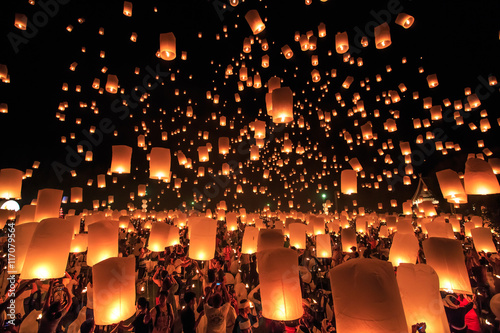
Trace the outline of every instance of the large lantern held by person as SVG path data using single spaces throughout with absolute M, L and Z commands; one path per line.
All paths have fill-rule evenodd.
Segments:
M 262 309 L 262 314 L 265 318 L 273 320 L 286 321 L 299 319 L 303 314 L 301 289 L 299 276 L 298 257 L 297 252 L 293 250 L 284 248 L 279 248 L 261 251 L 257 253 L 257 261 L 259 274 Z
M 20 278 L 28 280 L 31 279 L 45 279 L 60 278 L 65 275 L 66 267 L 70 250 L 73 233 L 73 225 L 62 219 L 54 218 L 48 218 L 39 222 L 32 237 L 23 266 Z
M 463 253 L 461 242 L 453 239 L 431 237 L 423 242 L 423 247 L 426 258 L 426 262 L 437 272 L 439 279 L 440 290 L 451 292 L 466 294 L 472 294 L 471 287 Z
M 159 252 L 163 251 L 167 247 L 177 245 L 179 242 L 179 233 L 178 228 L 165 223 L 158 222 L 153 224 L 152 225 L 148 245 L 149 249 L 154 252 Z
M 292 246 L 296 248 L 297 249 L 305 249 L 306 247 L 306 225 L 302 223 L 291 223 L 289 226 L 290 242 L 290 246 Z
M 190 218 L 188 224 L 190 237 L 189 254 L 189 258 L 196 260 L 209 260 L 213 259 L 215 253 L 217 221 L 204 217 L 198 217 L 194 218 Z
M 135 272 L 135 257 L 111 258 L 105 260 L 97 264 L 92 268 L 94 295 L 94 321 L 96 325 L 108 325 L 115 324 L 128 319 L 135 314 L 135 301 L 136 295 Z
M 118 236 L 119 222 L 108 220 L 96 222 L 88 226 L 88 247 L 87 262 L 88 266 L 92 266 L 106 259 L 118 256 Z
M 315 236 L 316 238 L 316 257 L 321 258 L 331 258 L 332 256 L 332 250 L 331 246 L 330 235 L 328 234 L 319 234 Z
M 33 222 L 28 222 L 20 225 L 16 225 L 15 228 L 16 235 L 15 242 L 15 260 L 13 266 L 10 262 L 7 266 L 9 274 L 17 274 L 21 273 L 23 268 L 24 264 L 33 235 L 39 223 Z
M 59 218 L 59 212 L 62 199 L 63 191 L 55 189 L 42 189 L 38 191 L 36 208 L 35 213 L 35 222 L 39 222 L 44 219 L 51 218 Z
M 259 233 L 259 229 L 255 228 L 257 227 L 252 227 L 246 226 L 244 231 L 242 243 L 241 253 L 250 254 L 257 252 L 257 245 Z
M 398 333 L 407 332 L 407 325 L 395 275 L 391 264 L 382 260 L 359 258 L 350 260 L 331 269 L 330 276 L 337 332 L 342 333 Z
M 471 234 L 475 249 L 478 252 L 482 251 L 486 253 L 496 253 L 497 251 L 492 237 L 492 233 L 490 228 L 482 227 L 477 227 L 472 229 L 471 230 Z

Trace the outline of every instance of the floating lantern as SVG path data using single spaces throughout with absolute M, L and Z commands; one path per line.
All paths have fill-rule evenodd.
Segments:
M 405 13 L 399 13 L 397 17 L 396 18 L 395 23 L 401 26 L 406 29 L 410 28 L 414 22 L 414 17 Z
M 124 1 L 124 5 L 123 12 L 124 15 L 130 17 L 132 16 L 132 11 L 133 5 L 132 3 L 128 1 Z
M 259 229 L 252 227 L 246 226 L 245 229 L 243 236 L 241 253 L 250 254 L 257 252 L 257 244 L 259 236 Z
M 179 230 L 177 227 L 164 223 L 158 222 L 153 224 L 152 224 L 148 243 L 148 247 L 151 251 L 156 252 L 162 252 L 166 247 L 173 246 L 179 244 Z
M 332 256 L 332 252 L 330 235 L 328 234 L 319 234 L 317 235 L 316 236 L 316 257 L 321 258 L 331 258 Z
M 417 258 L 419 247 L 419 243 L 417 239 L 413 233 L 409 234 L 403 234 L 398 231 L 394 236 L 389 255 L 389 260 L 395 268 L 402 263 L 409 263 L 414 264 Z
M 423 264 L 401 264 L 398 269 L 397 274 L 397 280 L 408 328 L 407 332 L 412 332 L 412 325 L 422 322 L 426 324 L 426 330 L 430 332 L 436 332 L 449 333 L 450 331 L 447 318 L 442 301 L 441 295 L 439 291 L 439 279 L 437 274 L 431 266 Z
M 272 107 L 273 121 L 276 123 L 287 123 L 293 121 L 293 93 L 289 87 L 275 88 L 272 93 Z
M 343 228 L 341 229 L 341 233 L 342 251 L 345 252 L 349 252 L 349 253 L 353 252 L 351 248 L 355 246 L 357 250 L 357 248 L 356 233 L 354 228 Z
M 94 294 L 94 321 L 96 325 L 112 325 L 128 319 L 135 314 L 136 309 L 135 304 L 136 294 L 135 271 L 135 258 L 130 256 L 121 258 L 109 258 L 95 265 L 92 270 Z
M 15 229 L 16 234 L 15 243 L 15 259 L 12 266 L 12 261 L 9 261 L 7 268 L 8 274 L 19 274 L 22 272 L 24 264 L 32 238 L 39 223 L 33 222 L 28 222 L 20 225 L 16 224 Z
M 426 262 L 437 272 L 439 279 L 440 290 L 446 291 L 452 293 L 472 294 L 469 278 L 465 264 L 465 259 L 460 241 L 444 238 L 436 238 L 432 237 L 423 242 L 423 247 L 426 258 Z
M 356 171 L 354 170 L 342 170 L 341 175 L 341 192 L 345 194 L 353 194 L 357 193 L 357 184 Z
M 257 252 L 268 250 L 272 249 L 283 248 L 284 244 L 284 237 L 283 233 L 281 229 L 260 229 L 259 232 L 257 246 Z
M 130 173 L 130 169 L 132 153 L 132 147 L 127 146 L 123 145 L 116 145 L 112 147 L 112 160 L 110 169 L 112 173 L 124 174 L 125 173 Z
M 342 54 L 346 53 L 349 49 L 349 44 L 347 32 L 341 32 L 343 33 L 338 32 L 335 37 L 335 42 L 336 52 L 340 54 Z
M 72 187 L 71 190 L 71 203 L 78 203 L 83 201 L 83 188 L 79 187 Z
M 118 78 L 116 75 L 108 74 L 107 79 L 107 81 L 105 87 L 106 91 L 113 94 L 116 94 L 118 90 Z
M 289 228 L 290 246 L 292 246 L 296 248 L 297 249 L 305 249 L 306 247 L 306 225 L 302 223 L 292 223 L 288 226 Z
M 253 34 L 256 35 L 263 31 L 265 29 L 265 25 L 260 17 L 260 16 L 257 10 L 249 10 L 245 16 L 245 18 L 249 25 L 252 30 Z
M 87 251 L 88 243 L 88 234 L 77 234 L 71 242 L 70 253 L 78 253 Z
M 160 34 L 160 55 L 161 59 L 166 60 L 168 61 L 173 60 L 176 58 L 176 40 L 175 36 L 173 32 L 168 32 L 170 33 L 164 33 Z
M 59 212 L 62 199 L 63 191 L 55 189 L 42 189 L 38 191 L 37 201 L 34 219 L 35 219 L 35 222 L 39 222 L 44 219 L 53 218 L 59 218 Z
M 22 183 L 24 172 L 16 169 L 7 168 L 0 170 L 0 198 L 5 199 L 21 199 L 21 193 Z
M 497 253 L 495 245 L 493 241 L 492 232 L 490 228 L 478 227 L 471 229 L 471 234 L 476 251 L 478 252 L 482 251 L 486 253 Z
M 330 272 L 330 277 L 334 306 L 337 332 L 362 333 L 385 333 L 389 332 L 396 333 L 407 332 L 407 324 L 395 275 L 391 264 L 381 260 L 360 258 L 362 259 L 353 259 L 335 267 Z
M 391 41 L 390 30 L 389 25 L 385 22 L 380 25 L 375 27 L 374 30 L 376 48 L 379 49 L 383 49 L 391 45 Z
M 215 253 L 217 221 L 204 217 L 197 217 L 195 218 L 190 218 L 188 226 L 189 226 L 190 241 L 189 252 L 189 258 L 196 260 L 209 260 L 213 259 Z
M 270 249 L 257 252 L 257 261 L 259 274 L 262 310 L 262 315 L 267 319 L 284 321 L 295 320 L 301 318 L 303 314 L 302 299 L 299 274 L 298 260 L 298 256 L 296 251 L 289 249 L 282 248 L 278 249 Z
M 465 192 L 468 194 L 479 194 L 483 195 L 488 194 L 493 194 L 500 193 L 500 187 L 497 179 L 490 165 L 485 161 L 481 159 L 477 158 L 470 158 L 466 161 L 464 178 Z
M 87 265 L 92 266 L 104 260 L 118 256 L 118 232 L 119 222 L 108 220 L 93 223 L 88 226 L 88 244 Z
M 73 233 L 73 226 L 62 219 L 54 218 L 48 218 L 39 222 L 34 232 L 27 252 L 21 274 L 20 279 L 50 279 L 63 277 L 65 274 Z

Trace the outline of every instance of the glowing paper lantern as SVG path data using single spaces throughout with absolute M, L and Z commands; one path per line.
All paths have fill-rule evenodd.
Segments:
M 338 32 L 335 37 L 335 42 L 336 52 L 340 54 L 342 54 L 346 53 L 349 49 L 349 44 L 347 32 L 341 32 L 343 33 Z
M 20 279 L 45 279 L 60 278 L 64 276 L 65 272 L 73 234 L 73 226 L 62 219 L 54 218 L 48 218 L 39 222 L 33 234 L 27 253 L 21 273 Z
M 218 142 L 219 154 L 225 155 L 229 153 L 230 148 L 229 143 L 229 138 L 227 137 L 219 137 Z
M 112 173 L 125 174 L 130 173 L 130 169 L 132 153 L 133 148 L 125 145 L 116 145 L 112 147 L 112 160 L 110 169 Z
M 298 259 L 297 252 L 290 249 L 280 248 L 260 251 L 257 254 L 257 261 L 259 274 L 262 309 L 262 314 L 265 318 L 273 320 L 295 320 L 303 316 L 302 299 L 299 274 Z
M 21 195 L 22 181 L 24 174 L 25 173 L 19 170 L 7 168 L 8 169 L 0 169 L 0 198 L 5 199 L 21 199 Z
M 164 33 L 160 34 L 160 55 L 161 59 L 171 61 L 169 60 L 174 60 L 176 57 L 176 39 L 174 33 L 170 32 L 168 33 Z
M 391 45 L 391 41 L 390 30 L 389 25 L 385 22 L 380 25 L 375 27 L 374 30 L 376 48 L 379 49 L 383 49 Z
M 422 242 L 427 264 L 431 266 L 437 273 L 439 277 L 440 290 L 451 292 L 466 294 L 472 294 L 471 288 L 466 266 L 465 265 L 465 259 L 460 241 L 444 238 L 436 238 L 432 237 Z
M 133 5 L 132 3 L 128 1 L 124 1 L 124 5 L 123 12 L 124 15 L 130 17 L 132 16 L 132 11 Z
M 238 226 L 238 224 L 237 220 L 238 214 L 234 212 L 228 212 L 226 215 L 226 221 L 227 229 L 228 231 L 232 231 L 237 230 Z
M 74 238 L 71 243 L 70 253 L 78 253 L 87 251 L 88 245 L 88 234 L 76 234 Z
M 450 169 L 446 169 L 435 173 L 436 174 L 439 184 L 442 193 L 444 198 L 453 200 L 457 199 L 459 204 L 462 198 L 466 197 L 465 190 L 464 192 L 463 186 L 457 173 Z
M 35 213 L 35 222 L 39 222 L 44 219 L 51 218 L 59 218 L 59 212 L 62 199 L 63 191 L 55 189 L 42 189 L 38 191 L 36 208 Z
M 396 18 L 395 23 L 401 26 L 406 29 L 407 29 L 412 26 L 412 25 L 414 21 L 414 17 L 405 13 L 399 13 L 397 17 Z
M 343 228 L 342 227 L 341 232 L 342 252 L 352 252 L 352 247 L 356 247 L 357 250 L 357 243 L 355 229 L 353 228 Z
M 241 253 L 250 254 L 257 252 L 257 245 L 259 233 L 259 229 L 252 227 L 246 226 L 245 229 L 243 236 L 242 243 Z
M 113 94 L 116 94 L 118 90 L 118 78 L 116 75 L 108 74 L 107 79 L 107 81 L 105 87 L 106 91 Z
M 190 236 L 189 254 L 189 258 L 196 260 L 209 260 L 213 259 L 215 253 L 217 221 L 204 217 L 198 217 L 194 218 L 190 218 L 188 223 Z
M 283 248 L 284 244 L 284 238 L 283 233 L 281 229 L 260 229 L 259 232 L 257 246 L 257 252 L 266 250 L 279 248 Z
M 82 202 L 83 198 L 83 188 L 79 187 L 72 187 L 71 190 L 71 203 L 77 203 Z
M 88 226 L 88 244 L 87 265 L 92 266 L 104 260 L 118 256 L 118 243 L 119 239 L 118 230 L 119 222 L 108 220 L 96 222 Z
M 466 161 L 464 178 L 465 192 L 468 194 L 479 194 L 483 195 L 488 194 L 493 194 L 500 193 L 500 187 L 497 179 L 490 165 L 485 161 L 481 159 L 477 158 L 470 158 Z
M 439 290 L 439 279 L 437 274 L 431 266 L 423 264 L 400 264 L 397 273 L 397 280 L 408 327 L 407 332 L 412 332 L 411 326 L 425 321 L 427 331 L 439 333 L 449 333 L 450 331 L 446 315 Z
M 321 258 L 330 258 L 332 257 L 332 253 L 330 235 L 328 234 L 322 234 L 320 235 L 316 235 L 316 257 Z
M 443 221 L 434 221 L 429 223 L 425 224 L 425 228 L 427 232 L 429 237 L 440 237 L 444 238 L 455 239 L 455 238 L 452 225 Z
M 164 179 L 169 182 L 170 178 L 170 174 L 171 160 L 170 149 L 158 147 L 155 147 L 151 149 L 149 165 L 150 169 L 150 178 L 155 179 Z
M 272 103 L 273 121 L 276 123 L 287 123 L 293 121 L 293 95 L 292 90 L 288 87 L 274 89 L 272 93 Z
M 492 233 L 490 228 L 479 227 L 471 229 L 471 234 L 476 251 L 482 251 L 486 253 L 496 253 L 497 249 L 496 248 L 492 238 Z
M 398 232 L 394 235 L 393 243 L 390 249 L 389 256 L 389 260 L 395 268 L 402 263 L 409 263 L 414 264 L 417 258 L 419 247 L 419 243 L 417 239 L 414 234 L 402 234 Z
M 358 258 L 350 260 L 333 268 L 330 272 L 330 276 L 337 331 L 341 333 L 389 333 L 398 333 L 407 332 L 407 325 L 395 275 L 391 264 L 377 259 Z
M 353 194 L 357 193 L 357 184 L 356 171 L 354 170 L 342 170 L 341 175 L 341 192 L 345 194 Z
M 18 274 L 22 272 L 24 264 L 33 235 L 39 223 L 33 222 L 29 223 L 25 223 L 21 225 L 16 225 L 15 228 L 16 235 L 15 240 L 15 259 L 12 265 L 10 260 L 7 266 L 9 274 Z
M 290 241 L 290 246 L 292 246 L 296 248 L 297 249 L 305 249 L 306 247 L 306 225 L 302 223 L 292 223 L 289 225 Z
M 154 252 L 159 252 L 163 251 L 166 247 L 173 246 L 179 244 L 179 230 L 177 227 L 164 223 L 158 222 L 153 224 L 152 225 L 148 245 L 149 249 Z
M 265 29 L 265 25 L 260 17 L 260 16 L 257 10 L 249 10 L 245 16 L 245 18 L 249 25 L 252 30 L 253 34 L 256 35 L 263 31 Z
M 94 303 L 94 321 L 96 325 L 108 325 L 115 324 L 128 319 L 135 314 L 136 309 L 135 304 L 136 293 L 135 274 L 135 258 L 132 256 L 120 258 L 109 258 L 97 264 L 92 268 Z

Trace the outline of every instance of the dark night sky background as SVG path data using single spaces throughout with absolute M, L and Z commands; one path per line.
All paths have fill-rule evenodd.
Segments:
M 0 83 L 0 103 L 8 103 L 9 114 L 0 114 L 1 168 L 30 169 L 34 161 L 40 161 L 40 168 L 23 182 L 22 204 L 29 203 L 41 188 L 60 188 L 68 197 L 72 186 L 84 186 L 84 203 L 66 204 L 63 208 L 91 208 L 93 199 L 106 200 L 108 195 L 116 196 L 111 208 L 123 209 L 129 201 L 129 192 L 137 192 L 138 184 L 148 184 L 148 208 L 157 210 L 177 208 L 183 202 L 192 203 L 193 191 L 220 190 L 205 206 L 213 209 L 220 200 L 252 210 L 270 204 L 271 209 L 288 210 L 287 200 L 293 200 L 304 211 L 320 208 L 322 192 L 332 201 L 340 186 L 334 188 L 333 181 L 340 181 L 340 169 L 334 169 L 333 155 L 339 167 L 350 168 L 344 156 L 359 158 L 368 177 L 358 178 L 358 195 L 340 196 L 339 209 L 357 199 L 358 205 L 375 210 L 379 201 L 389 210 L 389 201 L 397 198 L 399 206 L 414 193 L 418 181 L 414 179 L 410 187 L 397 182 L 389 193 L 385 176 L 379 190 L 363 188 L 362 184 L 372 182 L 369 173 L 377 175 L 400 166 L 399 141 L 410 141 L 413 152 L 426 150 L 414 142 L 417 135 L 441 129 L 446 140 L 461 144 L 461 151 L 425 153 L 426 161 L 413 163 L 415 172 L 425 177 L 435 194 L 440 196 L 434 172 L 448 168 L 462 173 L 468 153 L 482 153 L 476 141 L 482 139 L 496 158 L 498 154 L 499 87 L 483 86 L 491 74 L 500 78 L 498 1 L 313 1 L 308 7 L 301 1 L 246 1 L 225 10 L 220 6 L 228 2 L 191 0 L 173 1 L 133 1 L 133 17 L 122 15 L 123 1 L 37 1 L 33 6 L 26 1 L 5 0 L 0 5 L 0 63 L 8 66 L 11 84 Z M 275 74 L 295 92 L 294 102 L 307 105 L 303 110 L 295 106 L 295 123 L 301 114 L 311 128 L 302 130 L 295 126 L 277 127 L 261 153 L 261 161 L 249 162 L 249 155 L 236 152 L 223 159 L 217 152 L 218 136 L 238 137 L 241 129 L 257 118 L 273 126 L 265 111 L 265 88 L 245 88 L 240 94 L 242 101 L 235 103 L 239 70 L 242 60 L 249 69 L 249 75 L 261 74 L 263 84 Z M 130 109 L 131 118 L 122 119 L 111 107 L 121 94 L 99 94 L 91 86 L 96 76 L 105 85 L 106 75 L 99 70 L 108 66 L 108 73 L 117 75 L 126 94 L 141 84 L 148 67 L 169 73 L 145 101 Z M 481 107 L 465 114 L 465 124 L 456 129 L 454 121 L 438 120 L 429 128 L 413 129 L 412 118 L 430 118 L 429 111 L 422 108 L 424 97 L 432 97 L 434 105 L 442 103 L 443 99 L 464 100 L 465 86 L 484 95 Z M 360 30 L 371 34 L 378 20 L 388 22 L 391 28 L 392 46 L 378 51 L 371 36 L 369 46 L 352 55 L 364 59 L 362 67 L 343 62 L 334 49 L 335 34 L 346 30 L 352 47 Z M 101 143 L 92 146 L 94 161 L 76 164 L 77 178 L 65 173 L 60 182 L 52 166 L 54 162 L 66 164 L 67 149 L 74 149 L 90 126 L 97 126 L 105 118 L 110 119 L 119 136 L 104 134 Z M 167 184 L 148 179 L 147 153 L 155 146 L 170 148 L 172 153 L 172 173 L 184 181 L 179 195 Z M 106 173 L 111 164 L 111 146 L 120 144 L 134 146 L 131 175 L 118 175 L 115 185 L 107 175 L 107 188 L 97 189 L 96 175 Z M 14 13 L 25 13 L 30 21 L 49 3 L 54 4 L 53 15 L 15 49 L 12 43 L 13 35 L 23 36 L 23 32 L 14 27 Z M 267 39 L 271 50 L 263 52 L 257 39 L 250 54 L 242 54 L 243 38 L 253 35 L 244 17 L 249 9 L 257 9 L 266 22 L 266 30 L 257 37 Z M 222 162 L 243 162 L 228 186 L 212 186 L 212 177 L 196 178 L 198 165 L 219 172 Z M 378 136 L 372 148 L 366 142 L 350 147 L 338 134 L 345 128 L 353 137 L 361 132 L 354 119 L 361 125 L 370 119 Z M 326 23 L 327 37 L 318 39 L 318 50 L 303 52 L 293 39 L 295 31 L 316 31 L 320 22 Z M 177 58 L 169 63 L 154 56 L 159 47 L 159 34 L 173 31 L 177 40 Z M 375 96 L 396 88 L 402 82 L 409 88 L 399 103 L 390 105 L 375 101 Z M 286 132 L 296 144 L 312 148 L 302 156 L 280 153 L 281 142 Z M 272 180 L 262 180 L 263 160 L 290 159 L 279 175 L 271 170 Z M 409 30 L 394 24 L 396 16 L 387 9 L 396 8 L 415 17 L 415 22 Z M 368 116 L 347 116 L 355 91 L 364 101 Z M 470 131 L 468 122 L 480 123 L 479 111 L 487 109 L 491 128 L 488 132 Z M 326 111 L 336 110 L 326 137 L 317 115 L 317 108 Z M 395 164 L 386 165 L 376 150 L 390 138 L 396 147 L 388 152 Z M 391 115 L 389 110 L 399 110 L 398 132 L 388 133 L 382 125 Z M 198 163 L 196 148 L 209 142 L 214 146 L 208 163 Z M 173 154 L 179 149 L 193 160 L 193 169 L 188 170 L 178 164 Z M 312 84 L 310 56 L 319 55 L 320 82 Z M 146 141 L 152 141 L 147 150 L 137 147 L 137 136 L 144 133 L 142 121 L 149 131 Z M 279 52 L 284 43 L 292 47 L 295 56 L 287 61 Z M 56 118 L 59 104 L 68 101 L 65 123 Z M 210 118 L 213 112 L 227 117 L 228 126 L 221 127 Z M 429 90 L 425 77 L 436 73 L 440 86 Z M 221 101 L 217 106 L 205 98 L 206 90 L 220 94 Z M 350 89 L 342 89 L 341 84 L 349 74 L 356 79 Z M 268 53 L 271 66 L 266 69 L 260 66 L 261 56 Z M 197 119 L 184 116 L 190 99 Z M 252 194 L 252 186 L 267 186 L 266 194 Z M 370 92 L 360 87 L 359 81 L 369 77 Z M 199 130 L 211 132 L 208 142 L 197 136 Z M 224 78 L 224 70 L 231 63 L 235 75 Z M 244 193 L 234 198 L 236 184 L 243 184 Z M 335 99 L 338 91 L 347 105 L 342 108 Z M 315 158 L 320 153 L 327 158 L 326 168 Z M 161 141 L 161 128 L 169 133 L 168 141 Z M 321 89 L 328 81 L 328 91 L 320 101 Z M 334 68 L 338 70 L 336 79 L 325 75 Z M 298 179 L 302 174 L 310 185 L 307 189 Z M 129 41 L 132 31 L 139 35 L 136 43 Z M 99 115 L 89 108 L 93 100 L 97 104 Z M 317 183 L 329 188 L 317 194 Z M 75 72 L 68 70 L 72 62 L 79 63 Z M 69 83 L 69 92 L 61 91 L 62 83 Z M 412 100 L 412 91 L 419 91 L 420 99 Z M 187 51 L 187 61 L 181 60 L 181 51 Z M 374 109 L 380 110 L 380 118 L 373 118 Z M 186 125 L 186 132 L 171 134 Z M 331 174 L 318 179 L 323 169 Z M 374 80 L 378 73 L 384 78 L 380 83 Z M 97 33 L 100 27 L 106 29 L 103 37 Z M 104 60 L 98 56 L 101 50 L 107 52 Z M 61 135 L 69 138 L 66 144 L 61 143 Z M 69 140 L 70 133 L 76 133 L 76 140 Z M 94 179 L 94 185 L 87 186 L 87 179 Z M 176 74 L 176 81 L 170 81 L 170 73 Z M 75 92 L 75 85 L 81 85 L 81 93 Z M 141 197 L 132 202 L 139 208 Z M 133 75 L 136 67 L 141 69 L 140 75 Z M 387 74 L 385 65 L 391 65 L 392 71 Z M 228 127 L 232 119 L 235 125 L 233 131 Z M 286 180 L 293 190 L 283 188 Z M 74 28 L 72 32 L 65 30 L 70 23 Z M 426 70 L 422 75 L 417 72 L 420 66 Z M 75 124 L 76 118 L 82 118 L 82 125 Z M 80 102 L 87 103 L 88 107 L 79 108 Z M 303 166 L 294 162 L 301 157 Z M 181 94 L 176 96 L 173 89 L 179 89 Z

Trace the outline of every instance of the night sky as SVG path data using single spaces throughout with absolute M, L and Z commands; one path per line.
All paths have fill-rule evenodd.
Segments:
M 22 205 L 36 198 L 38 188 L 59 188 L 69 197 L 71 187 L 83 187 L 84 203 L 63 205 L 64 209 L 92 209 L 92 200 L 104 200 L 114 194 L 112 209 L 124 209 L 130 202 L 140 208 L 142 199 L 148 200 L 148 209 L 165 210 L 188 207 L 213 209 L 223 199 L 230 208 L 244 207 L 251 211 L 268 206 L 273 210 L 289 210 L 288 201 L 293 200 L 295 210 L 321 210 L 322 194 L 333 203 L 340 186 L 340 171 L 351 168 L 347 160 L 357 157 L 363 167 L 365 179 L 358 172 L 358 194 L 339 195 L 337 209 L 353 208 L 353 200 L 370 210 L 376 210 L 380 201 L 384 210 L 401 212 L 401 204 L 413 195 L 419 178 L 412 179 L 411 185 L 403 185 L 404 162 L 399 145 L 400 141 L 409 141 L 412 151 L 414 174 L 421 174 L 437 197 L 441 196 L 435 175 L 436 171 L 449 168 L 463 173 L 467 154 L 481 154 L 484 148 L 490 149 L 493 157 L 499 157 L 499 85 L 488 85 L 490 75 L 500 78 L 499 51 L 499 3 L 495 1 L 313 1 L 309 6 L 303 1 L 244 1 L 233 7 L 227 1 L 133 1 L 133 16 L 123 16 L 123 1 L 85 1 L 73 0 L 23 1 L 5 0 L 0 5 L 0 64 L 7 65 L 11 83 L 0 83 L 0 103 L 8 103 L 8 113 L 0 114 L 1 168 L 31 169 L 35 161 L 41 162 L 32 177 L 23 180 Z M 281 87 L 290 87 L 294 94 L 294 121 L 285 125 L 274 124 L 266 111 L 267 80 L 274 76 L 281 77 Z M 111 166 L 111 148 L 114 144 L 133 147 L 131 174 L 106 176 L 107 188 L 97 189 L 97 175 L 106 173 Z M 153 147 L 170 148 L 172 156 L 172 182 L 166 183 L 150 179 L 147 155 Z M 249 146 L 255 144 L 250 124 L 257 119 L 266 122 L 266 140 L 258 161 L 250 161 Z M 453 115 L 453 101 L 468 102 L 464 90 L 467 86 L 481 99 L 481 106 L 470 111 L 459 110 L 465 124 L 457 126 Z M 175 33 L 177 58 L 168 62 L 157 57 L 160 33 Z M 432 105 L 442 105 L 443 120 L 430 121 L 428 128 L 413 129 L 413 119 L 430 119 L 430 111 L 422 107 L 424 97 L 432 97 Z M 384 49 L 376 49 L 373 28 L 384 22 L 389 23 L 392 44 Z M 117 75 L 123 94 L 100 93 L 91 86 L 96 77 L 104 88 L 108 74 Z M 246 87 L 238 92 L 238 72 L 244 62 L 250 77 L 260 74 L 262 88 Z M 351 64 L 335 51 L 335 33 L 345 31 L 349 35 Z M 266 26 L 263 32 L 254 37 L 244 16 L 252 8 L 258 11 Z M 317 38 L 317 50 L 302 51 L 293 36 L 298 31 L 301 35 L 311 31 Z M 378 140 L 356 142 L 362 125 L 370 121 Z M 218 137 L 230 137 L 233 151 L 224 158 L 218 152 Z M 486 132 L 470 129 L 469 122 L 479 126 L 481 110 L 486 110 L 491 129 Z M 416 20 L 408 30 L 394 23 L 400 12 L 412 15 Z M 197 148 L 209 143 L 213 146 L 209 162 L 198 162 Z M 13 25 L 16 12 L 28 16 L 28 28 L 24 32 Z M 460 145 L 461 150 L 447 149 L 445 154 L 435 149 L 436 140 Z M 180 150 L 193 161 L 191 170 L 180 165 L 175 155 Z M 356 92 L 364 103 L 366 115 L 352 111 L 356 104 L 353 99 Z M 75 153 L 85 139 L 84 149 L 93 151 L 93 162 L 83 161 L 85 154 Z M 388 90 L 398 91 L 401 102 L 384 104 Z M 293 142 L 293 153 L 280 152 L 286 135 Z M 233 166 L 230 178 L 218 176 L 224 162 Z M 254 42 L 250 53 L 243 53 L 243 39 L 253 36 Z M 397 132 L 383 130 L 387 119 L 396 119 Z M 280 52 L 286 43 L 293 49 L 294 57 L 288 60 Z M 440 84 L 430 89 L 425 77 L 435 73 Z M 418 135 L 426 136 L 426 132 L 433 132 L 435 137 L 419 145 L 415 141 Z M 137 194 L 138 184 L 148 184 L 147 196 L 140 198 Z M 147 149 L 137 147 L 138 135 L 146 135 Z M 318 24 L 326 24 L 327 37 L 318 38 Z M 321 80 L 315 83 L 310 79 L 313 68 L 321 73 Z M 319 119 L 318 111 L 332 114 L 330 123 Z M 260 59 L 267 54 L 270 58 L 270 67 L 262 68 Z M 207 98 L 207 91 L 221 96 L 219 104 Z M 348 90 L 341 85 L 349 75 L 355 79 Z M 182 178 L 182 188 L 174 189 L 174 178 Z M 363 48 L 358 41 L 365 35 L 370 44 Z M 199 166 L 205 167 L 205 177 L 196 177 Z M 378 153 L 391 140 L 395 148 Z M 187 106 L 192 106 L 195 117 L 186 117 Z M 383 177 L 378 189 L 373 188 L 378 174 Z M 269 51 L 262 51 L 262 39 L 268 40 Z M 301 156 L 294 151 L 299 144 L 306 149 Z M 312 55 L 318 55 L 319 66 L 311 65 Z M 398 199 L 398 208 L 390 208 L 390 199 Z M 263 172 L 271 167 L 270 179 L 263 179 Z M 298 122 L 302 115 L 307 126 L 299 129 Z M 224 75 L 228 65 L 233 66 L 233 75 Z M 220 116 L 226 116 L 227 126 L 220 126 Z M 354 141 L 348 144 L 344 134 L 349 132 Z M 57 108 L 66 101 L 69 106 L 62 111 Z M 385 155 L 391 156 L 392 164 L 384 163 Z M 397 87 L 402 83 L 408 88 L 404 93 Z M 162 141 L 162 131 L 168 132 L 168 140 Z M 137 35 L 136 43 L 129 40 L 134 31 Z M 343 106 L 336 99 L 337 92 L 342 96 Z M 209 132 L 208 141 L 198 134 Z M 241 185 L 244 193 L 236 193 L 237 185 Z M 484 147 L 478 147 L 477 140 L 484 140 Z M 446 98 L 452 103 L 450 107 L 443 105 Z M 239 93 L 241 101 L 235 102 L 235 93 Z M 71 63 L 78 63 L 74 71 L 70 70 Z M 88 133 L 93 125 L 97 129 L 94 134 Z M 183 51 L 188 55 L 186 60 L 180 59 Z M 394 174 L 388 179 L 386 170 Z M 66 82 L 68 91 L 61 90 Z

